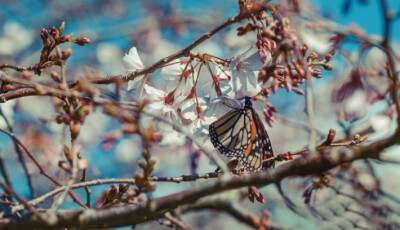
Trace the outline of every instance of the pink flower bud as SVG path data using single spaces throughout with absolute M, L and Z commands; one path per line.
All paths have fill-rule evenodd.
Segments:
M 161 133 L 154 132 L 152 136 L 152 142 L 157 143 L 161 142 L 163 137 Z
M 83 46 L 87 43 L 90 43 L 90 39 L 85 37 L 81 37 L 83 38 L 79 38 L 75 39 L 75 44 L 82 46 Z
M 42 40 L 48 39 L 49 35 L 49 33 L 46 29 L 42 28 L 41 33 L 40 35 Z
M 308 49 L 308 48 L 307 44 L 304 44 L 301 49 L 301 53 L 303 57 L 304 57 Z

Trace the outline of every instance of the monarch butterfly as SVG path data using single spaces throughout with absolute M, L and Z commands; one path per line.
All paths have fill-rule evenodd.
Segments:
M 251 97 L 245 97 L 245 105 L 243 109 L 235 109 L 229 112 L 213 123 L 209 127 L 210 138 L 213 145 L 218 149 L 220 153 L 230 157 L 237 157 L 248 173 L 253 173 L 273 166 L 274 162 L 267 162 L 263 164 L 263 160 L 267 159 L 274 156 L 270 140 L 266 130 L 260 118 L 252 106 Z

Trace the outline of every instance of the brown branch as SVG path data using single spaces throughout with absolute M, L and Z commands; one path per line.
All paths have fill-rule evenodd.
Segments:
M 331 129 L 328 134 L 325 141 L 321 143 L 316 146 L 316 151 L 322 151 L 330 147 L 354 147 L 354 146 L 362 143 L 367 139 L 369 135 L 367 134 L 363 136 L 361 136 L 357 134 L 355 135 L 353 140 L 344 140 L 333 143 L 333 141 L 335 137 L 336 131 L 332 129 Z M 307 148 L 303 148 L 303 149 L 293 152 L 286 152 L 280 153 L 275 156 L 263 160 L 263 164 L 274 161 L 285 161 L 290 160 L 292 159 L 287 159 L 289 155 L 290 156 L 302 155 L 309 154 L 310 150 Z
M 93 84 L 109 84 L 117 82 L 133 80 L 137 77 L 142 75 L 149 74 L 162 67 L 167 63 L 184 56 L 189 56 L 191 50 L 223 29 L 233 24 L 241 21 L 249 15 L 240 15 L 229 19 L 209 32 L 206 33 L 186 47 L 178 52 L 167 57 L 163 58 L 155 63 L 141 70 L 136 71 L 128 74 L 122 75 L 113 76 L 102 78 L 90 79 L 86 80 Z M 50 91 L 42 93 L 35 89 L 25 89 L 23 90 L 18 90 L 11 92 L 3 94 L 0 98 L 0 103 L 3 103 L 9 100 L 27 96 L 60 96 L 55 92 Z M 79 84 L 79 80 L 67 84 L 69 88 L 73 88 Z M 10 65 L 5 65 L 7 66 L 11 68 Z
M 259 222 L 259 216 L 257 216 L 253 213 L 245 209 L 239 204 L 235 201 L 228 199 L 216 198 L 218 199 L 212 199 L 202 200 L 195 204 L 191 205 L 186 205 L 179 209 L 182 213 L 189 212 L 193 210 L 201 210 L 208 209 L 225 212 L 233 217 L 241 223 L 246 223 L 249 227 L 262 229 Z M 269 227 L 266 229 L 284 230 L 289 228 L 284 227 L 277 225 L 273 223 L 269 223 L 269 226 L 262 226 L 265 227 Z
M 16 66 L 8 64 L 2 64 L 1 66 L 0 64 L 0 69 L 7 69 L 5 68 L 13 69 L 20 72 L 25 71 L 29 71 L 34 70 L 34 67 L 32 66 L 28 67 Z
M 188 175 L 184 175 L 177 177 L 149 177 L 149 180 L 155 182 L 173 182 L 177 183 L 184 182 L 190 182 L 194 181 L 198 179 L 206 179 L 219 177 L 218 176 L 222 173 L 218 172 L 213 172 L 211 173 L 200 174 Z M 116 184 L 120 183 L 135 184 L 135 180 L 130 178 L 126 179 L 103 179 L 88 181 L 80 183 L 77 183 L 71 186 L 71 189 L 75 189 L 85 187 L 83 188 L 87 188 L 90 186 L 94 186 L 106 184 Z M 29 202 L 30 205 L 36 206 L 42 203 L 47 199 L 61 192 L 66 188 L 63 186 L 55 189 L 41 196 L 30 201 Z M 13 212 L 20 211 L 25 207 L 18 205 L 13 207 Z
M 398 144 L 399 141 L 396 135 L 368 145 L 351 149 L 344 147 L 332 149 L 324 149 L 317 154 L 305 155 L 271 170 L 250 175 L 245 175 L 238 177 L 233 177 L 228 179 L 222 178 L 213 182 L 200 187 L 194 187 L 189 190 L 159 198 L 133 206 L 118 207 L 105 210 L 80 210 L 68 212 L 68 215 L 58 211 L 59 221 L 56 226 L 59 227 L 65 226 L 78 225 L 83 228 L 95 228 L 123 226 L 141 223 L 146 221 L 153 217 L 158 216 L 160 212 L 171 210 L 178 206 L 195 202 L 199 199 L 223 191 L 247 186 L 250 184 L 257 186 L 264 186 L 273 183 L 277 183 L 286 177 L 295 176 L 304 176 L 324 172 L 341 164 L 367 158 L 379 159 L 380 152 L 392 145 Z M 9 225 L 4 226 L 4 229 L 17 229 L 22 226 L 39 227 L 43 224 L 33 218 L 28 218 L 15 222 L 11 221 Z

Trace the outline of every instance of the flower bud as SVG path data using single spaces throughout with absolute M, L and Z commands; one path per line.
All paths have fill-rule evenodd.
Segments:
M 316 60 L 314 59 L 318 58 L 318 54 L 314 52 L 311 52 L 308 56 L 308 60 Z
M 107 201 L 109 202 L 113 201 L 116 197 L 118 189 L 117 188 L 115 185 L 112 185 L 107 195 Z
M 330 145 L 334 140 L 336 133 L 337 132 L 333 129 L 330 129 L 328 134 L 327 138 L 324 143 L 326 145 Z
M 22 73 L 22 77 L 27 80 L 31 80 L 31 76 L 30 72 L 26 71 L 23 71 Z
M 65 26 L 65 21 L 63 21 L 60 26 L 58 31 L 60 35 L 63 33 Z
M 152 142 L 157 143 L 161 142 L 163 137 L 161 133 L 154 132 L 151 139 Z
M 53 80 L 59 83 L 61 82 L 61 78 L 60 77 L 56 71 L 51 71 L 51 74 L 50 75 Z
M 301 52 L 302 56 L 305 56 L 306 52 L 307 52 L 308 48 L 307 44 L 304 44 L 301 49 Z
M 56 63 L 53 61 L 48 61 L 42 64 L 43 69 L 44 68 L 48 68 L 54 65 Z
M 87 43 L 90 43 L 90 39 L 85 37 L 83 37 L 75 39 L 74 43 L 78 45 L 83 46 Z
M 149 163 L 151 165 L 155 165 L 157 161 L 157 159 L 156 158 L 152 158 Z
M 62 116 L 58 116 L 56 117 L 56 121 L 58 124 L 62 124 L 64 121 L 64 117 Z
M 135 184 L 139 187 L 143 186 L 145 176 L 144 178 L 144 175 L 141 173 L 136 173 L 134 177 L 135 181 Z
M 44 28 L 42 28 L 40 36 L 41 36 L 41 38 L 43 41 L 48 39 L 49 35 L 49 32 Z
M 333 54 L 332 53 L 328 53 L 330 54 L 327 54 L 324 58 L 326 62 L 328 62 L 333 58 Z
M 58 164 L 59 167 L 64 170 L 68 172 L 71 172 L 71 168 L 68 164 L 67 162 L 63 161 L 59 161 Z
M 145 168 L 146 166 L 143 160 L 141 159 L 139 159 L 138 162 L 138 166 L 141 168 Z
M 70 57 L 72 53 L 72 49 L 70 48 L 68 48 L 64 51 L 62 51 L 62 58 L 61 56 L 62 60 L 66 60 Z
M 66 158 L 69 162 L 70 163 L 72 163 L 72 153 L 69 147 L 65 145 L 64 146 L 64 150 L 63 148 L 64 154 Z
M 331 64 L 324 64 L 323 67 L 324 69 L 329 71 L 333 69 L 333 65 Z
M 79 122 L 73 122 L 71 125 L 70 129 L 71 135 L 71 137 L 73 140 L 77 138 L 79 134 L 81 126 L 81 123 Z

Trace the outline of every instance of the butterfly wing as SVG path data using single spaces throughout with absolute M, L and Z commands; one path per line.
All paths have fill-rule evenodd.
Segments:
M 263 161 L 273 156 L 273 152 L 269 137 L 261 120 L 256 112 L 253 108 L 250 108 L 252 116 L 251 125 L 251 132 L 249 144 L 243 153 L 239 158 L 239 160 L 243 165 L 248 172 L 253 173 L 263 169 L 269 168 L 274 165 L 273 161 L 269 162 L 263 163 Z
M 250 112 L 246 109 L 236 109 L 229 112 L 219 119 L 210 125 L 209 129 L 211 141 L 216 148 L 223 154 L 229 157 L 236 156 L 240 156 L 247 147 L 250 141 L 249 136 L 251 129 L 251 121 L 252 117 Z
M 245 108 L 232 110 L 210 125 L 209 129 L 211 141 L 216 148 L 223 154 L 229 157 L 237 157 L 248 172 L 253 173 L 273 166 L 273 161 L 264 163 L 263 161 L 273 156 L 273 152 L 269 137 L 261 120 L 256 111 L 252 108 L 252 104 L 250 98 L 246 98 Z

